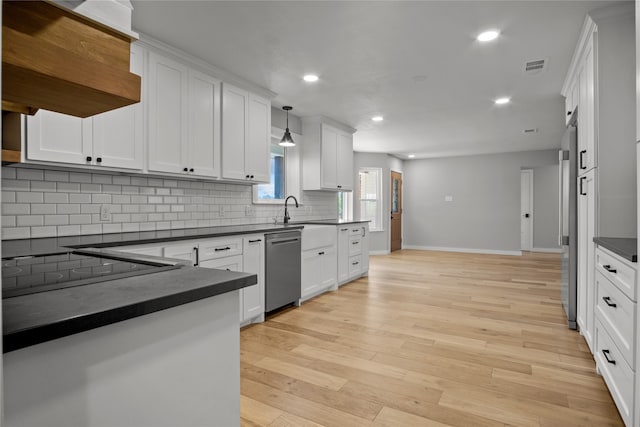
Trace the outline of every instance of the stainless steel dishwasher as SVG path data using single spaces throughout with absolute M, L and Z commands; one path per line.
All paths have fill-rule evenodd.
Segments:
M 298 304 L 301 294 L 301 234 L 299 230 L 265 234 L 266 245 L 265 280 L 265 311 L 269 312 L 292 303 Z

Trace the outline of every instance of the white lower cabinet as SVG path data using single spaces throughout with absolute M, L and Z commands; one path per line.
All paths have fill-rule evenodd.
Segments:
M 623 420 L 627 426 L 638 425 L 633 422 L 638 406 L 636 402 L 636 368 L 637 341 L 636 265 L 622 258 L 605 248 L 598 246 L 595 250 L 595 266 L 592 266 L 595 274 L 595 297 L 593 349 L 598 372 L 602 375 L 606 383 Z
M 311 225 L 306 225 L 302 231 L 302 262 L 301 271 L 302 275 L 301 292 L 301 300 L 303 301 L 330 289 L 336 289 L 338 281 L 337 262 L 337 237 L 335 231 L 335 226 Z
M 369 262 L 368 223 L 337 225 L 338 247 L 338 283 L 341 285 L 360 277 L 368 275 Z
M 241 326 L 251 323 L 264 321 L 265 282 L 264 253 L 264 235 L 260 234 L 242 236 L 231 236 L 207 239 L 192 240 L 135 246 L 125 246 L 111 249 L 135 254 L 157 256 L 188 261 L 199 267 L 244 272 L 257 275 L 257 284 L 239 290 L 239 309 Z
M 595 297 L 594 270 L 595 245 L 593 241 L 596 230 L 596 169 L 592 169 L 583 176 L 578 177 L 578 260 L 577 283 L 577 322 L 581 332 L 593 352 L 593 346 Z

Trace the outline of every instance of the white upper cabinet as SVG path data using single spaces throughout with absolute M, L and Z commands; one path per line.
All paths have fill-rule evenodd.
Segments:
M 353 187 L 353 142 L 352 133 L 356 131 L 352 129 L 345 130 L 323 122 L 321 118 L 303 119 L 303 132 L 305 139 L 302 156 L 303 160 L 303 190 L 310 190 L 350 191 Z
M 214 78 L 191 69 L 189 75 L 189 85 L 188 110 L 189 114 L 188 141 L 188 157 L 189 173 L 193 175 L 211 177 L 220 177 L 220 98 L 221 82 Z
M 143 103 L 138 103 L 83 119 L 41 109 L 35 116 L 27 116 L 27 145 L 26 156 L 27 160 L 105 167 L 123 169 L 142 170 L 144 161 L 143 156 Z M 144 51 L 138 45 L 131 45 L 131 71 L 139 75 L 144 76 Z
M 247 91 L 228 84 L 223 84 L 222 96 L 222 177 L 226 179 L 240 180 L 254 182 L 269 182 L 270 166 L 270 132 L 271 128 L 270 101 L 252 94 Z

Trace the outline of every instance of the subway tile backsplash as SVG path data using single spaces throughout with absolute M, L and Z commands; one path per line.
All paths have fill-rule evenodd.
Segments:
M 14 167 L 2 167 L 2 239 L 14 239 L 186 228 L 247 224 L 270 223 L 276 218 L 282 220 L 284 209 L 282 205 L 252 205 L 252 186 L 195 180 L 168 179 L 86 172 L 39 169 L 18 166 Z M 302 207 L 289 209 L 292 220 L 337 218 L 336 193 L 320 192 L 304 192 Z M 101 221 L 101 205 L 108 205 L 111 213 L 111 221 Z

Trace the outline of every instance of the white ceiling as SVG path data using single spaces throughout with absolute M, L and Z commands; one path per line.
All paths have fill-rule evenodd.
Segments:
M 135 29 L 183 50 L 278 94 L 273 101 L 273 106 L 292 105 L 297 116 L 325 115 L 357 129 L 354 139 L 355 151 L 391 153 L 402 158 L 413 152 L 417 158 L 558 148 L 564 127 L 564 98 L 559 94 L 586 12 L 613 2 L 601 1 L 409 1 L 329 1 L 247 2 L 134 0 L 133 24 Z M 525 60 L 548 59 L 548 69 L 539 75 L 527 75 L 522 71 Z M 480 31 L 498 28 L 502 34 L 496 41 L 482 44 L 474 39 Z M 306 73 L 317 73 L 321 79 L 315 84 L 304 83 L 302 76 Z M 493 105 L 493 98 L 510 95 L 512 102 L 504 106 Z M 376 114 L 384 115 L 384 122 L 374 123 L 369 119 Z M 525 135 L 521 132 L 526 128 L 538 128 L 538 133 Z

